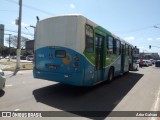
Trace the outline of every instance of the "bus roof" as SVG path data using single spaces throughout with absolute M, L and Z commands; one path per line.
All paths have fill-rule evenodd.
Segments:
M 119 39 L 122 43 L 122 44 L 126 44 L 125 43 L 133 47 L 133 45 L 126 41 L 127 40 L 122 39 L 116 35 L 109 31 L 105 28 L 99 25 L 98 25 L 94 22 L 80 14 L 67 14 L 63 15 L 55 16 L 41 20 L 42 21 L 46 21 L 44 20 L 51 19 L 61 17 L 83 17 L 81 18 L 85 19 L 91 23 L 95 24 L 99 27 L 96 27 L 103 31 L 109 35 L 113 36 L 115 39 Z

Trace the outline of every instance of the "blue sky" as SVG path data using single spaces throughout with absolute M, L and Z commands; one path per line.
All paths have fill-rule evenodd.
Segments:
M 160 9 L 159 4 L 160 6 L 160 0 L 98 0 L 100 1 L 94 0 L 39 0 L 23 0 L 23 4 L 22 27 L 22 32 L 33 35 L 33 29 L 27 26 L 36 24 L 36 16 L 39 16 L 40 19 L 44 19 L 53 16 L 68 14 L 81 14 L 86 17 L 110 31 L 123 39 L 140 48 L 140 52 L 158 52 L 160 55 L 160 48 L 153 47 L 149 49 L 148 45 L 156 46 L 160 47 Z M 0 20 L 0 24 L 4 24 L 6 30 L 10 30 L 17 31 L 18 27 L 14 24 L 14 20 L 18 18 L 18 0 L 0 0 L 0 16 L 1 16 Z M 33 36 L 29 35 L 22 35 L 31 38 L 32 40 Z M 10 33 L 10 31 L 5 31 L 5 33 Z M 158 28 L 154 28 L 153 26 L 157 26 Z M 17 33 L 11 33 L 12 34 L 17 35 Z

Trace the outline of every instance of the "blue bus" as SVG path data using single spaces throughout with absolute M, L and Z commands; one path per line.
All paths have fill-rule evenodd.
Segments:
M 35 78 L 47 80 L 60 82 L 72 85 L 79 86 L 93 86 L 99 83 L 106 81 L 110 82 L 115 77 L 123 74 L 131 69 L 133 65 L 133 58 L 132 54 L 134 46 L 124 40 L 121 39 L 104 28 L 98 25 L 85 17 L 81 15 L 65 15 L 63 16 L 58 16 L 49 18 L 42 20 L 37 23 L 35 36 L 34 57 L 34 66 L 33 73 Z

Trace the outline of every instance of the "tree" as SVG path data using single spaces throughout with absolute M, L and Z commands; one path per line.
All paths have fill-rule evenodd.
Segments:
M 0 57 L 2 55 L 4 48 L 4 46 L 2 45 L 0 45 Z
M 17 47 L 17 38 L 19 37 L 15 36 L 10 36 L 10 44 L 12 46 L 15 48 Z M 26 41 L 30 40 L 29 39 L 25 37 L 22 36 L 21 39 L 21 49 L 24 49 L 25 47 Z M 6 39 L 6 40 L 9 45 L 9 37 L 7 38 Z

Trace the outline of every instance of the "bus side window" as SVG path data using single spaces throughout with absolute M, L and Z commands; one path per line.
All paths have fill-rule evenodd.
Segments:
M 94 53 L 94 36 L 93 38 L 94 34 L 93 36 L 94 32 L 92 26 L 86 24 L 85 29 L 85 35 L 86 33 L 85 42 L 85 48 L 86 52 L 92 53 L 93 51 Z
M 107 47 L 108 54 L 113 54 L 113 37 L 109 36 L 108 39 L 107 44 L 108 42 Z
M 119 40 L 116 40 L 116 54 L 119 55 L 121 54 L 121 44 Z
M 117 40 L 115 38 L 113 41 L 113 54 L 117 54 L 117 50 L 116 52 L 117 48 Z
M 132 49 L 130 45 L 129 48 L 129 56 L 132 56 Z
M 125 45 L 126 55 L 129 55 L 129 51 L 128 48 L 129 46 L 127 44 Z

